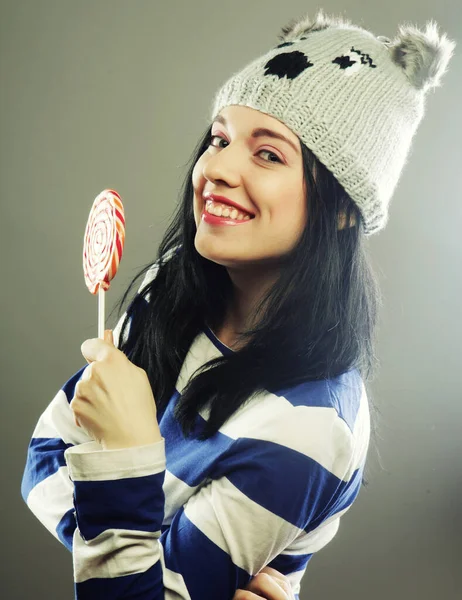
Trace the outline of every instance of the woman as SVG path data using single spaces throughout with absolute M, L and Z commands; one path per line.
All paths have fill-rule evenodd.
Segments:
M 424 93 L 438 84 L 455 46 L 430 23 L 425 32 L 403 26 L 393 42 L 320 11 L 313 22 L 306 16 L 283 27 L 280 44 L 230 78 L 215 96 L 211 121 L 194 154 L 179 208 L 159 247 L 157 260 L 142 269 L 121 299 L 120 308 L 138 277 L 145 278 L 111 337 L 83 342 L 82 352 L 88 363 L 66 382 L 40 418 L 32 436 L 22 486 L 23 499 L 42 522 L 73 554 L 76 598 L 169 598 L 214 599 L 258 597 L 298 598 L 300 582 L 310 558 L 332 540 L 361 488 L 370 438 L 369 402 L 365 383 L 375 372 L 374 338 L 381 296 L 366 253 L 365 237 L 386 227 L 388 206 L 423 111 Z

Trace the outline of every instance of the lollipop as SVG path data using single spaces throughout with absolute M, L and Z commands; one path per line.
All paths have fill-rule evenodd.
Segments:
M 87 222 L 84 239 L 83 260 L 84 277 L 87 287 L 92 294 L 99 293 L 98 312 L 98 337 L 104 339 L 105 308 L 104 304 L 105 293 L 109 288 L 110 282 L 116 274 L 123 251 L 125 236 L 125 220 L 122 200 L 116 191 L 109 189 L 104 189 L 95 199 Z

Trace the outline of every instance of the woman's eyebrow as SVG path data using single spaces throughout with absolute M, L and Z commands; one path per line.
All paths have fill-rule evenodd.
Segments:
M 290 145 L 297 154 L 299 154 L 298 148 L 287 138 L 285 136 L 270 129 L 264 128 L 257 128 L 252 131 L 251 137 L 255 138 L 264 136 L 278 139 L 285 142 Z M 227 122 L 223 116 L 219 115 L 215 118 L 215 122 L 219 122 L 226 126 Z

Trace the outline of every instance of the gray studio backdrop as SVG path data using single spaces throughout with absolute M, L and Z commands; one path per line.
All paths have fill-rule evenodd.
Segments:
M 301 600 L 341 598 L 345 600 L 451 600 L 462 597 L 462 314 L 462 263 L 461 92 L 462 7 L 460 0 L 371 2 L 330 0 L 320 4 L 304 1 L 138 1 L 1 0 L 0 20 L 1 352 L 2 449 L 1 533 L 2 598 L 64 600 L 73 598 L 72 556 L 28 510 L 19 493 L 29 440 L 38 418 L 63 383 L 85 363 L 79 347 L 86 338 L 97 337 L 97 302 L 84 285 L 81 256 L 84 230 L 93 199 L 104 187 L 115 187 L 125 201 L 127 239 L 120 269 L 107 295 L 107 316 L 138 269 L 153 257 L 176 202 L 188 159 L 208 123 L 212 95 L 227 77 L 273 45 L 283 24 L 309 10 L 342 13 L 379 35 L 394 36 L 398 23 L 409 20 L 422 27 L 431 17 L 459 44 L 442 88 L 429 96 L 426 115 L 415 138 L 412 154 L 391 204 L 389 226 L 369 242 L 384 297 L 379 338 L 380 375 L 371 386 L 380 411 L 378 450 L 370 449 L 369 483 L 341 524 L 337 537 L 311 561 L 302 584 Z M 115 313 L 106 326 L 115 325 Z

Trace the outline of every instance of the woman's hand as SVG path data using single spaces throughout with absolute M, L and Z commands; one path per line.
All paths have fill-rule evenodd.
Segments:
M 75 394 L 70 404 L 76 424 L 81 427 L 106 450 L 146 445 L 159 442 L 162 438 L 157 421 L 157 410 L 149 380 L 145 371 L 132 363 L 125 354 L 114 346 L 112 332 L 106 329 L 103 340 L 98 338 L 86 340 L 81 347 L 82 354 L 89 364 L 75 388 Z
M 290 584 L 286 576 L 271 567 L 266 567 L 254 577 L 247 587 L 243 590 L 238 589 L 234 595 L 233 600 L 253 600 L 257 598 L 263 598 L 267 600 L 296 600 Z

